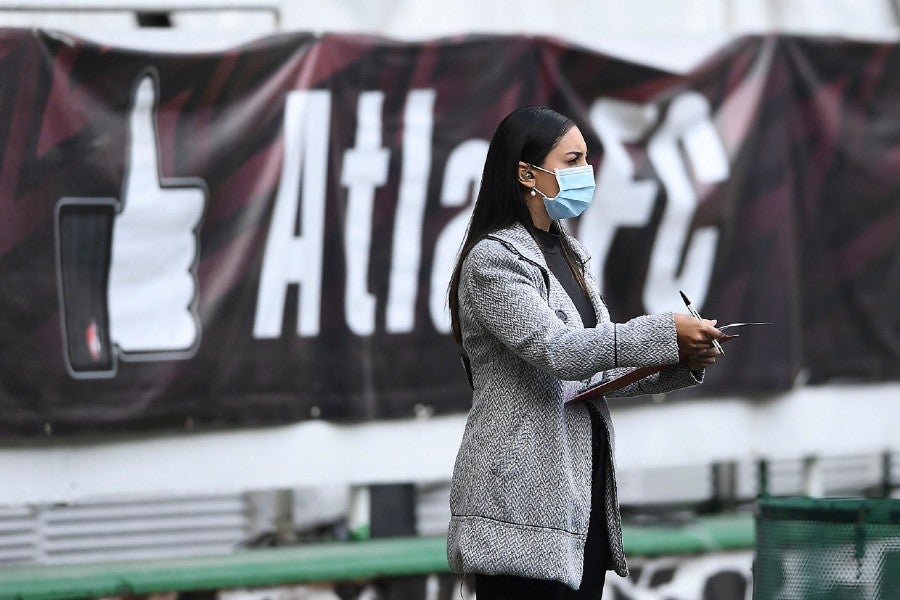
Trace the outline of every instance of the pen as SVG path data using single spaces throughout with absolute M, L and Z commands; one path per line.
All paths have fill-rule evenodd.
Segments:
M 687 308 L 691 315 L 697 319 L 703 320 L 702 318 L 683 291 L 679 290 L 679 292 Z M 725 354 L 721 346 L 717 340 L 711 339 L 712 343 L 719 353 L 723 355 Z

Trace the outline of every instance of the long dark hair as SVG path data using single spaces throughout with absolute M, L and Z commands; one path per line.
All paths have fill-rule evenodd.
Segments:
M 488 234 L 519 222 L 534 236 L 534 227 L 530 213 L 523 197 L 524 191 L 518 180 L 518 165 L 519 161 L 540 166 L 559 141 L 575 124 L 567 117 L 545 106 L 525 106 L 517 109 L 505 117 L 498 126 L 489 145 L 479 190 L 465 238 L 458 256 L 448 290 L 448 300 L 453 335 L 458 345 L 463 345 L 458 312 L 458 293 L 462 264 L 471 249 Z M 581 264 L 574 259 L 565 235 L 561 232 L 561 244 L 565 259 L 582 288 L 588 293 Z

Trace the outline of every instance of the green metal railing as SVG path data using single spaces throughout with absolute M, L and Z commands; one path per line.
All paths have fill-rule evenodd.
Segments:
M 265 586 L 333 581 L 350 581 L 448 572 L 444 537 L 419 537 L 360 541 L 250 550 L 223 556 L 167 560 L 58 566 L 0 567 L 0 599 L 56 600 L 173 591 L 208 590 L 250 586 Z M 754 525 L 752 516 L 720 516 L 703 518 L 683 526 L 625 527 L 624 536 L 626 552 L 632 555 L 682 554 L 752 548 L 754 544 Z

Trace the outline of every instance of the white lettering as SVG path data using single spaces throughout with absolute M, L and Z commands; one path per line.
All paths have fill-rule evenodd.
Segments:
M 591 272 L 601 290 L 603 286 L 605 266 L 610 246 L 619 227 L 639 227 L 647 224 L 651 216 L 658 189 L 657 181 L 634 181 L 634 166 L 623 142 L 637 141 L 657 120 L 658 110 L 653 104 L 642 106 L 611 99 L 602 99 L 595 102 L 590 111 L 590 119 L 603 145 L 603 161 L 600 167 L 594 201 L 579 221 L 579 231 L 590 232 L 582 236 L 585 247 L 592 258 L 590 264 Z
M 435 90 L 413 90 L 408 97 L 404 113 L 402 173 L 399 188 L 393 236 L 392 256 L 386 319 L 386 330 L 391 333 L 405 333 L 413 330 L 422 242 L 422 224 L 427 198 L 427 186 L 430 169 L 433 120 L 432 111 L 435 98 Z
M 457 254 L 464 239 L 480 184 L 480 178 L 488 148 L 488 141 L 473 139 L 459 144 L 451 153 L 447 161 L 442 188 L 441 205 L 447 207 L 467 207 L 452 218 L 436 240 L 434 256 L 431 273 L 429 303 L 430 314 L 435 329 L 442 333 L 448 333 L 451 328 L 450 318 L 447 308 L 447 291 Z
M 301 336 L 315 336 L 319 333 L 322 274 L 325 201 L 331 96 L 327 90 L 289 92 L 286 100 L 284 138 L 284 155 L 280 182 L 269 230 L 262 268 L 253 332 L 255 338 L 272 338 L 280 336 L 288 284 L 299 284 L 300 290 L 298 306 L 297 333 Z M 299 235 L 294 235 L 299 213 Z M 301 163 L 304 174 L 301 191 Z
M 578 223 L 592 258 L 591 271 L 601 287 L 611 245 L 619 228 L 648 226 L 662 182 L 667 201 L 651 254 L 643 297 L 645 311 L 679 310 L 677 289 L 684 289 L 700 308 L 706 299 L 718 238 L 716 227 L 692 228 L 698 200 L 697 186 L 720 182 L 729 176 L 728 159 L 710 119 L 710 105 L 702 95 L 690 91 L 675 98 L 647 145 L 647 155 L 660 180 L 638 180 L 626 144 L 640 142 L 660 120 L 660 108 L 601 98 L 591 106 L 590 119 L 603 144 L 604 158 L 597 176 L 596 200 Z M 325 207 L 331 98 L 328 91 L 294 91 L 286 99 L 284 134 L 284 160 L 263 261 L 253 333 L 257 339 L 281 336 L 287 292 L 290 285 L 298 285 L 297 334 L 314 337 L 320 330 Z M 376 326 L 377 298 L 369 288 L 369 277 L 376 191 L 387 183 L 390 153 L 383 140 L 384 91 L 365 91 L 358 99 L 355 147 L 344 151 L 340 182 L 348 191 L 343 221 L 343 241 L 346 272 L 344 312 L 348 328 L 358 336 L 373 335 Z M 393 229 L 391 264 L 385 305 L 385 327 L 388 334 L 407 333 L 414 329 L 420 280 L 424 222 L 432 157 L 434 89 L 410 91 L 403 114 L 402 161 Z M 459 248 L 464 239 L 488 146 L 487 141 L 476 139 L 461 142 L 448 156 L 441 189 L 440 206 L 459 209 L 436 238 L 427 299 L 430 319 L 436 331 L 446 334 L 451 329 L 445 294 Z
M 643 298 L 645 308 L 650 312 L 659 312 L 679 308 L 678 289 L 686 290 L 699 310 L 706 298 L 718 239 L 718 231 L 713 226 L 695 229 L 689 246 L 684 250 L 698 201 L 681 152 L 682 146 L 690 162 L 695 176 L 700 183 L 712 183 L 723 180 L 728 176 L 727 156 L 711 122 L 708 101 L 699 93 L 689 92 L 677 97 L 670 106 L 664 122 L 648 143 L 648 155 L 667 192 L 667 202 L 652 253 Z M 679 267 L 683 255 L 683 266 Z
M 344 232 L 344 242 L 346 265 L 345 312 L 348 327 L 356 334 L 363 336 L 372 334 L 374 330 L 376 301 L 375 296 L 368 291 L 368 275 L 375 188 L 386 184 L 390 152 L 382 146 L 382 120 L 381 116 L 384 94 L 378 90 L 362 93 L 359 97 L 356 148 L 345 151 L 341 183 L 348 188 L 348 196 Z

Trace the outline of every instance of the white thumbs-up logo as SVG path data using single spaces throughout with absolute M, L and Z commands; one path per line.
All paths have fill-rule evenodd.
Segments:
M 59 287 L 65 337 L 65 353 L 68 370 L 73 377 L 110 377 L 116 374 L 118 360 L 178 360 L 192 356 L 200 343 L 201 327 L 196 311 L 198 287 L 196 268 L 199 248 L 197 230 L 202 219 L 207 191 L 201 179 L 161 178 L 155 116 L 157 78 L 150 71 L 138 79 L 129 116 L 128 153 L 121 198 L 63 198 L 58 202 L 57 214 Z

